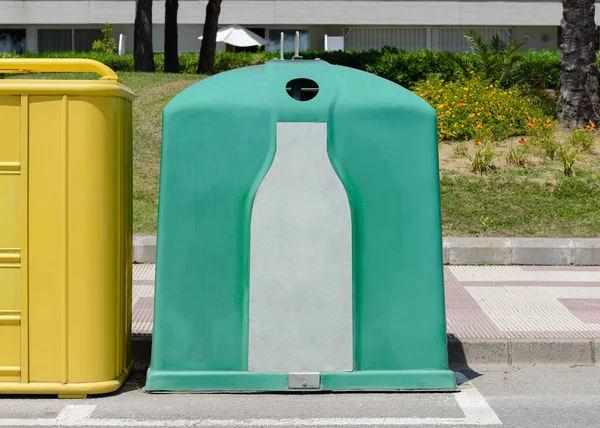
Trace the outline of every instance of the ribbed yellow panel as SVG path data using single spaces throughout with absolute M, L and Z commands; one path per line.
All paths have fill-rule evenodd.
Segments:
M 129 100 L 112 97 L 79 96 L 45 97 L 31 96 L 30 101 L 30 122 L 43 123 L 43 133 L 30 127 L 30 243 L 29 247 L 30 315 L 30 380 L 37 382 L 100 382 L 118 377 L 127 366 L 130 328 L 131 246 L 131 145 L 128 116 L 131 104 Z
M 2 343 L 3 348 L 6 347 L 5 351 L 0 362 L 0 382 L 20 381 L 20 327 L 18 317 L 15 313 L 11 314 L 6 312 L 0 312 L 0 343 Z
M 0 141 L 0 382 L 15 381 L 20 381 L 21 352 L 20 327 L 21 318 L 20 303 L 20 275 L 21 259 L 20 239 L 21 211 L 20 207 L 21 187 L 21 144 L 20 140 L 21 96 L 0 96 L 0 127 L 2 134 Z
M 116 365 L 120 347 L 119 338 L 124 330 L 117 328 L 122 311 L 120 289 L 123 282 L 120 259 L 121 216 L 119 212 L 121 189 L 119 121 L 119 100 L 115 98 L 97 97 L 72 97 L 69 101 L 69 146 L 68 165 L 69 177 L 68 210 L 69 226 L 68 230 L 69 286 L 68 300 L 69 312 L 69 382 L 100 381 L 118 376 L 124 367 Z
M 20 160 L 20 129 L 21 97 L 15 96 L 1 96 L 0 101 L 0 126 L 2 130 L 2 135 L 0 139 L 0 193 L 1 197 L 0 222 L 0 251 L 7 249 L 15 249 L 19 247 L 19 228 L 20 212 L 19 208 Z
M 18 170 L 9 172 L 5 170 L 1 171 L 2 165 L 0 165 L 0 193 L 1 197 L 0 220 L 0 252 L 5 252 L 9 250 L 17 250 L 19 247 L 20 200 L 20 171 Z M 0 254 L 0 263 L 2 263 L 2 257 Z
M 20 134 L 20 112 L 21 96 L 0 96 L 0 122 L 2 125 L 2 144 L 0 144 L 0 163 L 7 162 L 20 162 L 20 142 L 19 138 Z
M 2 266 L 0 269 L 0 318 L 3 311 L 20 311 L 20 289 L 19 285 L 20 281 L 20 269 L 17 267 Z M 2 365 L 2 359 L 3 351 L 0 351 L 0 365 Z M 3 349 L 2 344 L 0 341 L 0 349 Z
M 115 390 L 125 378 L 131 359 L 132 159 L 131 91 L 114 81 L 72 81 L 13 80 L 0 83 L 0 122 L 2 132 L 0 150 L 0 393 L 69 393 L 100 393 Z
M 31 96 L 29 107 L 30 134 L 29 139 L 29 298 L 30 381 L 35 382 L 68 382 L 63 365 L 68 363 L 65 357 L 64 331 L 66 311 L 64 294 L 68 279 L 66 270 L 67 262 L 67 213 L 66 186 L 67 174 L 66 153 L 67 147 L 65 107 L 67 102 L 65 96 Z

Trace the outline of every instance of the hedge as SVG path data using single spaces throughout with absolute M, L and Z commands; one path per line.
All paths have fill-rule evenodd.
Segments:
M 312 59 L 319 58 L 333 64 L 346 66 L 370 72 L 409 88 L 418 82 L 433 75 L 444 80 L 451 81 L 456 80 L 460 75 L 459 67 L 450 59 L 447 53 L 436 51 L 404 51 L 393 48 L 385 48 L 380 51 L 375 50 L 354 52 L 344 51 L 309 51 L 301 53 L 304 59 Z M 554 89 L 558 88 L 560 76 L 560 51 L 528 51 L 523 58 L 523 65 L 532 70 L 542 70 L 545 77 L 544 87 Z M 25 53 L 22 57 L 79 58 L 88 58 L 98 60 L 116 71 L 133 71 L 133 54 L 121 55 L 89 52 L 85 53 L 61 52 L 39 54 Z M 215 62 L 215 72 L 221 72 L 244 66 L 261 64 L 277 57 L 278 53 L 243 53 L 217 52 Z M 198 53 L 183 53 L 179 55 L 181 73 L 195 73 L 197 68 Z M 162 72 L 164 68 L 164 54 L 154 54 L 157 72 Z M 451 55 L 460 56 L 463 62 L 472 63 L 474 58 L 469 54 L 460 53 Z M 290 58 L 289 54 L 285 57 Z

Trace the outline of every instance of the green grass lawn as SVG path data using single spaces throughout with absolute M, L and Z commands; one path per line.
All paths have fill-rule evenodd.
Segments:
M 481 178 L 468 174 L 447 172 L 443 171 L 441 177 L 443 228 L 445 236 L 499 236 L 514 237 L 518 236 L 553 237 L 597 237 L 600 233 L 600 183 L 597 176 L 593 178 L 577 178 L 561 179 L 555 184 L 517 178 L 506 173 L 498 173 L 486 178 Z
M 134 233 L 138 234 L 149 233 L 154 234 L 156 230 L 161 138 L 162 109 L 176 94 L 201 79 L 200 76 L 189 75 L 120 73 L 123 83 L 132 88 L 136 95 L 136 99 L 133 104 L 133 143 L 134 177 L 133 203 L 134 217 Z
M 443 232 L 445 236 L 504 236 L 571 237 L 597 237 L 600 233 L 600 167 L 596 153 L 600 153 L 600 148 L 596 146 L 593 153 L 585 156 L 575 166 L 576 178 L 563 178 L 559 163 L 537 159 L 529 168 L 506 168 L 503 157 L 499 157 L 495 163 L 499 168 L 492 174 L 481 176 L 470 173 L 467 158 L 453 155 L 452 144 L 441 144 L 440 149 L 440 175 L 443 222 Z M 133 105 L 134 169 L 134 230 L 136 234 L 154 234 L 156 229 L 161 130 L 161 110 L 172 97 L 202 77 L 193 75 L 151 74 L 141 73 L 119 73 L 123 83 L 133 89 L 137 97 Z M 58 78 L 91 78 L 87 75 L 59 75 L 51 74 L 31 77 Z

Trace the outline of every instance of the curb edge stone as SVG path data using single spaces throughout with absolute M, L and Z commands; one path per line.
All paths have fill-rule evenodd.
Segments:
M 541 265 L 564 266 L 574 265 L 587 266 L 600 266 L 600 239 L 592 238 L 478 238 L 471 237 L 463 238 L 449 237 L 443 239 L 443 261 L 445 265 Z M 133 236 L 133 263 L 156 263 L 156 236 Z

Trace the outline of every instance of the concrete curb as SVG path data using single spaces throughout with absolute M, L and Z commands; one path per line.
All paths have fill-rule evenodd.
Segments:
M 586 266 L 600 266 L 600 239 L 592 238 L 587 239 L 573 238 L 443 238 L 443 256 L 444 264 L 453 265 L 538 265 L 561 266 L 577 265 Z M 133 241 L 133 263 L 156 263 L 156 236 L 134 236 Z
M 450 336 L 448 340 L 448 351 L 450 366 L 455 367 L 465 367 L 472 364 L 508 365 L 512 366 L 525 365 L 600 365 L 600 338 L 592 339 L 461 339 Z
M 133 263 L 156 263 L 156 236 L 133 236 Z
M 456 369 L 469 367 L 471 365 L 506 365 L 510 366 L 545 365 L 600 365 L 600 338 L 592 339 L 459 339 L 452 335 L 448 336 L 448 355 L 450 367 Z M 151 351 L 151 336 L 133 336 L 133 353 L 137 369 L 144 369 L 149 366 Z

